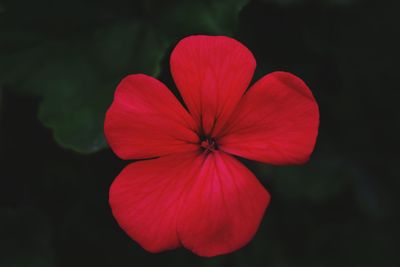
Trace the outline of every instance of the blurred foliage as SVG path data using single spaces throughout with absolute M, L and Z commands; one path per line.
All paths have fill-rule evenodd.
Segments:
M 190 266 L 329 267 L 400 266 L 398 248 L 400 215 L 398 211 L 400 182 L 397 167 L 400 157 L 396 148 L 400 134 L 397 104 L 400 94 L 397 81 L 399 50 L 399 1 L 320 0 L 285 0 L 229 1 L 116 1 L 107 3 L 95 1 L 46 1 L 0 0 L 0 161 L 0 266 Z M 93 152 L 105 146 L 102 131 L 103 116 L 118 81 L 127 73 L 140 72 L 156 75 L 174 91 L 173 82 L 169 72 L 169 53 L 174 44 L 185 35 L 197 33 L 223 34 L 233 35 L 248 46 L 255 55 L 258 64 L 254 80 L 274 70 L 288 70 L 302 77 L 311 88 L 319 104 L 321 115 L 321 125 L 316 148 L 308 164 L 301 166 L 271 166 L 243 160 L 272 194 L 272 200 L 261 226 L 254 239 L 248 246 L 234 253 L 210 259 L 200 258 L 183 249 L 157 254 L 149 254 L 127 237 L 114 220 L 108 205 L 108 187 L 125 164 L 109 150 L 83 155 L 60 148 L 57 143 L 80 152 Z
M 52 231 L 51 225 L 43 214 L 41 214 L 35 209 L 29 207 L 25 207 L 17 210 L 6 208 L 0 208 L 0 220 L 2 224 L 0 231 L 1 240 L 0 245 L 1 254 L 0 261 L 0 266 L 5 267 L 23 266 L 28 267 L 49 267 L 53 266 L 53 262 Z
M 165 57 L 169 47 L 188 34 L 198 33 L 231 35 L 239 12 L 248 0 L 208 1 L 167 1 L 153 0 L 131 1 L 121 0 L 111 3 L 95 1 L 61 1 L 41 0 L 35 1 L 13 0 L 3 2 L 3 10 L 0 14 L 0 85 L 27 93 L 33 93 L 42 97 L 42 102 L 39 109 L 39 117 L 43 124 L 53 130 L 56 141 L 63 146 L 84 153 L 96 152 L 106 146 L 103 134 L 103 122 L 105 110 L 110 103 L 116 86 L 121 78 L 130 73 L 143 73 L 154 76 L 159 73 L 161 59 Z
M 275 4 L 283 6 L 293 6 L 306 5 L 315 4 L 319 5 L 321 4 L 328 7 L 333 6 L 345 5 L 354 4 L 354 3 L 359 0 L 259 0 L 266 3 Z

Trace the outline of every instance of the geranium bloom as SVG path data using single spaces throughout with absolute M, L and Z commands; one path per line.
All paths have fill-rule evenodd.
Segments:
M 163 83 L 149 76 L 141 74 L 129 75 L 121 81 L 116 90 L 114 100 L 106 115 L 105 124 L 106 139 L 114 152 L 121 158 L 129 160 L 146 159 L 132 163 L 125 167 L 111 185 L 109 199 L 113 214 L 122 229 L 145 249 L 152 252 L 158 252 L 183 246 L 201 256 L 213 256 L 231 252 L 247 244 L 255 234 L 270 200 L 269 194 L 252 173 L 235 156 L 241 157 L 275 165 L 306 163 L 315 145 L 319 122 L 318 106 L 311 92 L 302 80 L 288 72 L 274 72 L 263 77 L 246 91 L 251 81 L 256 65 L 253 55 L 245 46 L 233 39 L 222 36 L 190 36 L 180 41 L 171 53 L 170 64 L 173 78 L 187 108 L 183 107 Z

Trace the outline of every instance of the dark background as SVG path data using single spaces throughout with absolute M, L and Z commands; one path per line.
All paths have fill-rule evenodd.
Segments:
M 398 176 L 399 156 L 399 67 L 400 1 L 322 0 L 318 1 L 292 0 L 163 1 L 159 0 L 130 1 L 126 0 L 100 1 L 0 0 L 0 147 L 1 151 L 0 186 L 0 267 L 93 266 L 263 266 L 278 267 L 301 266 L 400 266 L 398 251 L 399 230 L 398 195 L 400 180 Z M 197 33 L 230 35 L 245 43 L 255 55 L 258 65 L 254 80 L 273 70 L 285 70 L 295 73 L 306 81 L 320 105 L 321 122 L 317 145 L 309 163 L 302 166 L 277 167 L 251 162 L 245 162 L 271 193 L 272 201 L 256 236 L 248 246 L 231 254 L 209 259 L 197 257 L 183 248 L 159 254 L 147 253 L 126 235 L 113 219 L 108 204 L 108 187 L 127 162 L 118 159 L 106 146 L 102 133 L 103 117 L 117 83 L 127 74 L 139 72 L 157 76 L 176 92 L 170 75 L 168 62 L 171 49 L 184 36 Z

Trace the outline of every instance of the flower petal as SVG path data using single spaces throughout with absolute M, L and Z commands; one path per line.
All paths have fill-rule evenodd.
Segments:
M 114 100 L 106 115 L 105 122 L 105 135 L 108 142 L 115 153 L 120 157 L 124 159 L 134 159 L 155 157 L 172 153 L 187 151 L 192 151 L 198 149 L 197 143 L 199 142 L 194 121 L 188 113 L 164 84 L 149 76 L 141 74 L 127 76 L 121 81 L 116 90 Z
M 247 88 L 252 78 L 256 64 L 255 60 L 251 52 L 243 45 L 239 42 L 231 38 L 223 36 L 190 36 L 180 41 L 172 52 L 170 62 L 172 75 L 177 86 L 190 112 L 201 126 L 203 130 L 203 134 L 213 136 L 213 132 L 218 132 L 223 126 L 230 115 L 236 106 L 244 92 Z
M 256 233 L 265 210 L 269 203 L 270 197 L 268 193 L 251 172 L 239 162 L 235 159 L 227 154 L 215 151 L 207 156 L 198 177 L 196 179 L 181 211 L 178 221 L 178 235 L 183 245 L 197 254 L 203 256 L 213 256 L 228 253 L 240 248 L 247 244 Z
M 221 150 L 246 158 L 277 165 L 288 164 L 300 164 L 307 161 L 314 148 L 318 132 L 319 120 L 318 106 L 311 92 L 303 81 L 294 75 L 286 72 L 275 72 L 265 76 L 252 86 L 244 96 L 227 124 L 218 143 Z
M 167 156 L 155 159 L 140 161 L 132 163 L 125 168 L 114 181 L 110 189 L 109 201 L 112 209 L 113 214 L 120 226 L 129 236 L 140 244 L 145 249 L 151 252 L 159 252 L 165 250 L 172 249 L 180 246 L 180 242 L 177 236 L 176 225 L 176 219 L 186 192 L 188 187 L 197 173 L 203 161 L 203 157 L 197 153 L 190 152 L 181 154 Z

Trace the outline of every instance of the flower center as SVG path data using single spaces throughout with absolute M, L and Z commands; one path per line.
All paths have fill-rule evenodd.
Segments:
M 211 152 L 217 149 L 218 147 L 216 142 L 215 139 L 214 139 L 210 137 L 203 137 L 205 138 L 201 138 L 201 144 L 200 144 L 202 148 L 203 148 L 205 152 Z

